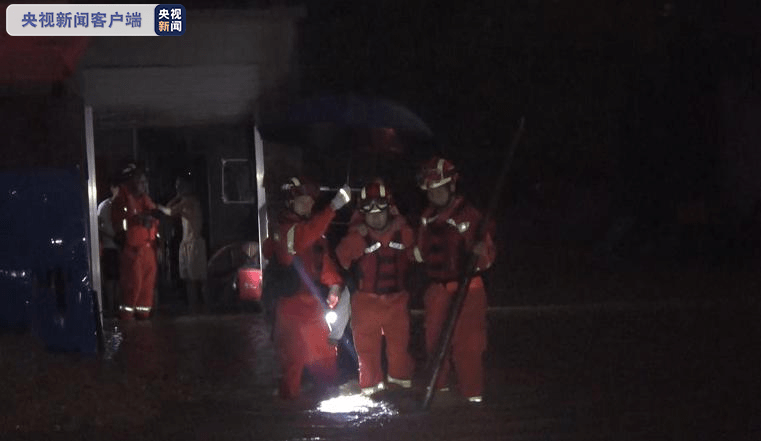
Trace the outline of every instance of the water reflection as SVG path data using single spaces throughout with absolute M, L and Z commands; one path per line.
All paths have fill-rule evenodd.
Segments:
M 339 419 L 345 422 L 363 423 L 369 421 L 375 421 L 396 415 L 398 413 L 396 409 L 382 401 L 375 401 L 371 397 L 359 394 L 334 397 L 320 402 L 317 408 L 317 412 L 330 415 L 332 419 Z
M 133 375 L 150 382 L 152 388 L 166 386 L 179 401 L 229 403 L 272 418 L 273 409 L 268 407 L 273 381 L 277 376 L 277 368 L 268 329 L 262 316 L 237 316 L 185 317 L 174 319 L 157 318 L 148 321 L 126 322 L 107 319 L 105 325 L 106 343 L 104 358 L 124 367 Z M 278 416 L 289 419 L 288 425 L 299 424 L 289 420 L 303 418 L 310 428 L 323 422 L 329 427 L 349 425 L 353 427 L 383 425 L 404 411 L 404 397 L 354 394 L 345 390 L 343 395 L 320 401 L 316 395 L 307 393 L 297 407 L 283 414 L 277 409 Z
M 104 332 L 106 339 L 106 343 L 104 353 L 103 355 L 106 360 L 112 360 L 119 350 L 122 344 L 124 337 L 122 332 L 118 325 L 114 323 L 111 327 L 107 328 L 104 324 Z

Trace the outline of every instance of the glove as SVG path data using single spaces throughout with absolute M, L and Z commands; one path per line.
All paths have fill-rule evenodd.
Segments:
M 330 203 L 330 205 L 334 211 L 337 211 L 346 205 L 351 199 L 351 190 L 350 185 L 346 184 L 342 187 L 341 187 Z
M 332 285 L 328 294 L 327 299 L 327 303 L 330 309 L 334 309 L 338 303 L 340 298 L 340 285 Z

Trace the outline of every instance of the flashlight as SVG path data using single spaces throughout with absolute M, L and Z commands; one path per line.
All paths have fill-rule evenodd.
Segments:
M 331 310 L 332 311 L 327 312 L 325 316 L 325 318 L 326 322 L 330 325 L 334 324 L 337 320 L 338 317 L 336 312 Z

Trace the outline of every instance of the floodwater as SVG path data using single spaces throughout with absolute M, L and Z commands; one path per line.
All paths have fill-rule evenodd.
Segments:
M 758 360 L 761 349 L 761 316 L 758 302 L 747 301 L 730 304 L 716 302 L 665 304 L 635 307 L 561 308 L 504 308 L 489 313 L 489 348 L 486 354 L 487 388 L 482 405 L 465 404 L 453 392 L 437 394 L 429 410 L 420 410 L 424 370 L 418 370 L 414 391 L 387 391 L 372 399 L 346 394 L 327 401 L 306 384 L 303 398 L 285 403 L 273 395 L 277 373 L 267 326 L 259 313 L 163 317 L 127 323 L 107 320 L 109 348 L 102 357 L 48 353 L 29 336 L 1 335 L 0 382 L 0 440 L 393 440 L 754 440 L 761 439 L 761 414 Z M 422 367 L 421 316 L 414 315 L 412 351 Z

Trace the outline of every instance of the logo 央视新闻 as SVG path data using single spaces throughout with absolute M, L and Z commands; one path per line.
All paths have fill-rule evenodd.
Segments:
M 186 10 L 181 4 L 160 4 L 155 9 L 155 31 L 158 36 L 180 36 L 184 34 L 186 27 Z

